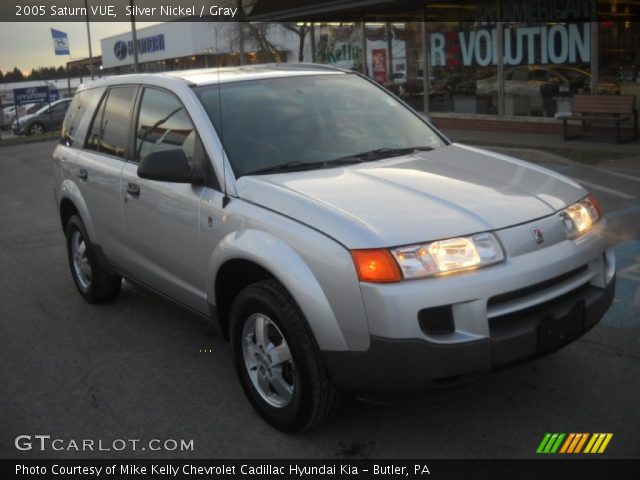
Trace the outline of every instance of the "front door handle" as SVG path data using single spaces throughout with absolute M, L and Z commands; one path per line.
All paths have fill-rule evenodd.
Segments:
M 132 183 L 128 183 L 127 188 L 127 193 L 131 195 L 132 196 L 138 197 L 140 194 L 140 189 L 139 185 Z
M 80 179 L 85 180 L 87 180 L 88 176 L 88 173 L 86 169 L 82 168 L 80 170 L 79 168 L 77 175 Z

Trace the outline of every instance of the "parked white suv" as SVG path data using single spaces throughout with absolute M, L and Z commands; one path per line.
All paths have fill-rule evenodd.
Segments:
M 452 143 L 394 96 L 356 73 L 315 65 L 273 65 L 113 77 L 79 87 L 64 123 L 61 140 L 54 153 L 56 199 L 66 237 L 72 276 L 81 295 L 92 304 L 112 300 L 119 293 L 122 277 L 149 287 L 191 310 L 215 320 L 230 343 L 235 366 L 246 395 L 261 416 L 280 430 L 292 431 L 312 427 L 329 419 L 336 411 L 341 391 L 409 390 L 459 382 L 469 376 L 549 352 L 577 338 L 598 322 L 614 298 L 615 261 L 603 238 L 606 222 L 595 199 L 571 179 L 519 160 Z

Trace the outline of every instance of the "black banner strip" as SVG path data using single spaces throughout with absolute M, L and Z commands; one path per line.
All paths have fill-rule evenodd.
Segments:
M 519 480 L 538 479 L 594 479 L 601 478 L 626 480 L 637 479 L 640 466 L 640 460 L 572 459 L 558 457 L 551 459 L 497 460 L 370 460 L 240 460 L 236 459 L 218 460 L 66 460 L 1 460 L 3 478 L 33 479 L 37 478 L 130 479 L 158 478 L 163 479 L 183 478 L 190 479 L 297 479 L 396 479 L 476 479 L 515 478 Z
M 201 21 L 211 22 L 224 21 L 301 21 L 330 22 L 375 21 L 422 21 L 424 11 L 432 21 L 452 21 L 448 9 L 429 7 L 431 3 L 401 0 L 182 0 L 72 0 L 3 0 L 0 4 L 0 22 L 106 22 L 130 22 L 132 14 L 138 22 Z M 474 3 L 476 12 L 458 17 L 459 21 L 493 22 L 497 20 L 498 2 L 502 2 L 502 21 L 513 22 L 549 22 L 554 21 L 589 22 L 593 18 L 591 0 L 579 0 L 571 2 L 558 2 L 554 0 L 520 1 L 494 0 L 477 0 L 473 2 L 457 1 L 450 2 L 452 10 L 468 2 L 465 7 L 473 11 Z M 640 22 L 640 12 L 636 6 L 622 17 L 602 9 L 597 12 L 599 21 L 616 22 Z

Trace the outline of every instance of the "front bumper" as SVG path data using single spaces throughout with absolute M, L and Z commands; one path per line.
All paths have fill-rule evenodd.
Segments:
M 606 241 L 606 217 L 595 225 L 588 233 L 574 240 L 568 239 L 559 214 L 493 232 L 504 247 L 506 258 L 502 263 L 468 272 L 389 284 L 360 283 L 367 319 L 370 348 L 363 352 L 325 352 L 325 358 L 334 382 L 342 388 L 354 390 L 401 390 L 426 388 L 431 385 L 463 381 L 462 377 L 498 368 L 553 351 L 578 337 L 598 322 L 612 302 L 615 286 L 615 254 Z M 536 244 L 532 233 L 534 227 L 544 232 L 544 241 Z
M 441 344 L 419 339 L 391 339 L 372 336 L 369 350 L 362 352 L 322 352 L 334 384 L 341 389 L 355 391 L 396 391 L 419 390 L 463 382 L 468 377 L 530 359 L 552 352 L 578 338 L 598 323 L 613 301 L 615 290 L 615 275 L 603 289 L 587 284 L 570 293 L 513 315 L 506 315 L 490 320 L 490 338 L 452 344 Z

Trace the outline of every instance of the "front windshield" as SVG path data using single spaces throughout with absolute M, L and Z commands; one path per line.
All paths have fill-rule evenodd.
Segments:
M 220 92 L 217 84 L 198 87 L 195 90 L 221 138 L 236 177 L 284 165 L 318 164 L 379 149 L 437 148 L 445 144 L 443 140 L 425 123 L 398 101 L 374 85 L 354 74 L 326 74 L 234 82 L 220 85 Z

